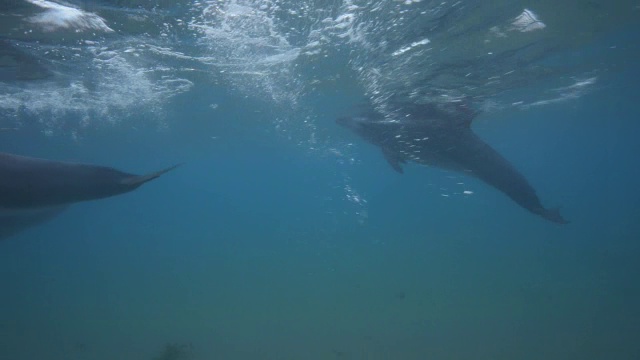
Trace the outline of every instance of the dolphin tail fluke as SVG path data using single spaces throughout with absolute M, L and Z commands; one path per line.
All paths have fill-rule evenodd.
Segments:
M 170 167 L 159 171 L 144 175 L 136 176 L 132 176 L 122 180 L 122 183 L 126 185 L 133 187 L 131 188 L 136 188 L 147 182 L 151 181 L 172 170 L 182 165 L 183 164 L 177 164 Z
M 570 222 L 564 218 L 560 213 L 560 208 L 558 207 L 554 207 L 556 208 L 544 209 L 539 214 L 539 215 L 548 220 L 559 224 L 567 224 Z

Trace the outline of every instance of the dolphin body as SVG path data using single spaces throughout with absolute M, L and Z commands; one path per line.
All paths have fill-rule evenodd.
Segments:
M 25 81 L 40 80 L 48 78 L 54 74 L 45 66 L 41 60 L 27 53 L 15 46 L 11 44 L 8 40 L 0 39 L 0 82 L 8 82 Z
M 48 220 L 56 216 L 73 203 L 109 197 L 129 192 L 173 169 L 179 165 L 145 175 L 133 175 L 108 167 L 54 161 L 27 157 L 4 153 L 0 153 L 0 239 L 8 237 L 20 231 Z
M 337 118 L 337 123 L 353 131 L 369 142 L 381 148 L 384 157 L 395 171 L 403 173 L 402 164 L 412 161 L 420 164 L 439 167 L 474 176 L 504 193 L 523 208 L 552 222 L 562 224 L 569 223 L 561 215 L 557 208 L 545 208 L 541 203 L 534 188 L 529 184 L 526 178 L 501 155 L 472 131 L 471 123 L 476 114 L 461 104 L 448 108 L 433 104 L 429 105 L 420 105 L 413 104 L 403 106 L 402 121 L 385 119 L 382 115 L 371 111 L 359 116 Z

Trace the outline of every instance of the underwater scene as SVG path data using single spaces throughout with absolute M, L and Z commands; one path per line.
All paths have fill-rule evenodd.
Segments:
M 635 0 L 562 0 L 3 0 L 0 9 L 0 360 L 335 360 L 640 360 L 640 3 Z

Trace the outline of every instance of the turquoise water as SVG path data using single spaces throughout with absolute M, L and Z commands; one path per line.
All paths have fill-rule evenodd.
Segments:
M 23 19 L 0 27 L 5 40 L 49 69 L 53 75 L 38 80 L 8 76 L 0 82 L 0 126 L 18 129 L 0 133 L 3 152 L 105 165 L 141 174 L 182 162 L 184 166 L 129 194 L 72 206 L 59 217 L 0 242 L 0 360 L 368 359 L 640 359 L 640 221 L 638 91 L 638 7 L 631 2 L 534 2 L 336 1 L 297 2 L 239 1 L 158 3 L 153 6 L 127 1 L 70 2 L 65 5 L 82 10 L 95 22 L 72 22 L 69 28 L 50 28 L 30 18 L 45 10 L 28 2 L 0 7 L 2 19 Z M 392 170 L 376 148 L 334 122 L 365 102 L 384 113 L 390 100 L 399 97 L 418 103 L 465 97 L 481 112 L 472 125 L 475 132 L 523 172 L 546 206 L 559 206 L 569 225 L 556 225 L 534 216 L 479 180 L 437 168 L 408 163 L 402 176 Z M 520 31 L 512 23 L 527 8 L 546 24 L 542 30 Z M 0 74 L 23 71 L 7 61 Z M 497 57 L 485 60 L 487 49 Z

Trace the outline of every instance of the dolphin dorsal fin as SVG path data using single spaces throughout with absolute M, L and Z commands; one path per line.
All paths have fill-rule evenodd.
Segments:
M 464 101 L 459 102 L 455 103 L 455 111 L 456 117 L 460 123 L 460 125 L 464 125 L 465 127 L 470 128 L 472 122 L 478 114 L 478 111 L 473 110 L 468 102 Z
M 401 164 L 406 162 L 405 161 L 401 156 L 400 156 L 389 149 L 382 146 L 382 150 L 384 157 L 392 168 L 397 172 L 401 174 L 403 174 L 403 170 Z

